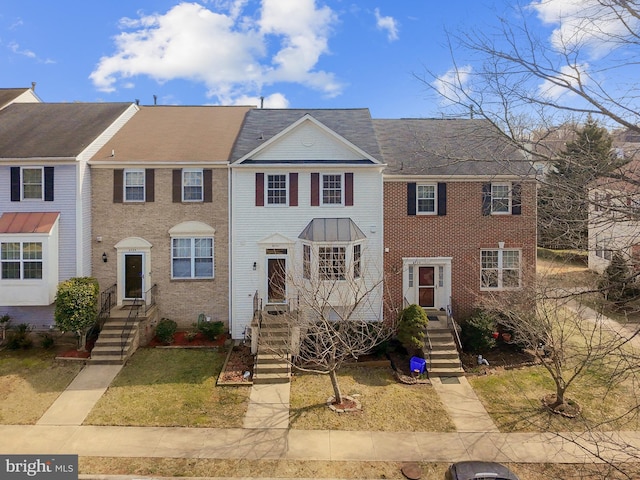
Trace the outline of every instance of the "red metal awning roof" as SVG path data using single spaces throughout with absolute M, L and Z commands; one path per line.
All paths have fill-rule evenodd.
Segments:
M 50 233 L 59 216 L 59 212 L 7 212 L 0 216 L 0 234 L 15 234 L 38 233 Z

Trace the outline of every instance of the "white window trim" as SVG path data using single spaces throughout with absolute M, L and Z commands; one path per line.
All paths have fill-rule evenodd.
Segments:
M 344 173 L 320 173 L 320 183 L 319 187 L 320 203 L 321 206 L 334 207 L 339 207 L 344 206 L 345 202 L 345 177 Z M 341 186 L 340 190 L 341 197 L 339 203 L 324 203 L 324 178 L 327 176 L 336 176 L 340 177 Z
M 181 170 L 181 196 L 182 202 L 193 203 L 202 203 L 204 200 L 204 170 L 195 168 L 186 168 Z M 199 199 L 185 199 L 185 189 L 187 186 L 185 183 L 185 173 L 200 173 L 201 184 L 200 185 L 201 190 L 201 194 Z
M 314 279 L 314 278 L 320 282 L 332 282 L 361 281 L 365 276 L 366 261 L 365 252 L 365 240 L 360 240 L 353 242 L 315 242 L 303 243 L 302 262 L 303 279 L 307 281 Z M 344 248 L 344 278 L 324 278 L 321 273 L 320 248 Z M 304 276 L 304 248 L 308 246 L 310 253 L 310 263 L 309 261 L 310 273 L 309 278 Z M 360 275 L 356 277 L 354 273 L 355 264 L 354 249 L 356 245 L 360 245 Z
M 512 201 L 512 191 L 513 187 L 511 182 L 491 182 L 490 203 L 491 215 L 511 215 L 513 206 Z M 506 211 L 495 211 L 493 207 L 494 203 L 494 192 L 493 190 L 494 186 L 506 186 L 508 190 L 507 199 L 508 203 L 508 207 Z
M 44 200 L 45 181 L 44 176 L 44 167 L 30 166 L 24 166 L 20 168 L 20 195 L 21 201 L 40 201 Z M 40 170 L 40 176 L 41 196 L 38 198 L 25 198 L 24 193 L 25 188 L 24 177 L 24 170 Z
M 123 173 L 123 203 L 144 203 L 146 199 L 146 173 L 144 169 L 125 169 Z M 138 185 L 132 186 L 127 185 L 127 177 L 129 173 L 142 173 L 142 199 L 127 199 L 127 187 L 139 187 Z
M 416 215 L 437 215 L 438 195 L 438 191 L 437 184 L 429 183 L 419 183 L 416 187 Z M 420 211 L 419 204 L 420 199 L 419 194 L 420 187 L 432 187 L 434 192 L 434 196 L 433 198 L 434 202 L 434 206 L 433 211 Z
M 510 290 L 518 290 L 522 288 L 522 253 L 521 249 L 513 248 L 484 248 L 480 250 L 480 291 L 487 291 Z M 503 283 L 504 259 L 504 252 L 518 252 L 518 287 L 504 287 Z M 498 287 L 491 287 L 483 286 L 482 275 L 484 270 L 498 270 Z M 483 268 L 482 263 L 482 252 L 498 252 L 498 266 L 495 268 Z M 505 269 L 509 271 L 513 269 Z
M 18 259 L 2 259 L 1 254 L 0 255 L 0 280 L 5 281 L 30 281 L 34 280 L 39 281 L 43 280 L 45 275 L 44 266 L 44 245 L 42 241 L 20 240 L 2 240 L 0 242 L 0 253 L 2 248 L 2 244 L 15 243 L 19 244 L 19 253 L 20 255 Z M 4 263 L 19 263 L 20 278 L 2 278 L 2 267 Z M 33 243 L 40 245 L 40 259 L 25 259 L 24 245 Z M 40 278 L 24 278 L 25 263 L 40 263 Z
M 278 208 L 287 207 L 289 204 L 290 187 L 289 182 L 289 175 L 286 173 L 275 173 L 266 173 L 264 176 L 264 206 L 269 207 Z M 269 203 L 269 176 L 284 176 L 285 180 L 285 203 Z
M 215 238 L 212 236 L 198 236 L 176 235 L 171 237 L 171 250 L 170 254 L 171 264 L 171 280 L 210 280 L 215 278 Z M 211 248 L 212 276 L 195 276 L 195 239 L 207 239 L 211 240 Z M 174 275 L 174 241 L 179 239 L 186 239 L 190 240 L 190 276 L 186 277 L 178 277 Z M 207 258 L 205 257 L 196 257 L 199 258 Z

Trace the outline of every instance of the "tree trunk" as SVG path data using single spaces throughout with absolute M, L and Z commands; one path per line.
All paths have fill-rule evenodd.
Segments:
M 329 371 L 329 376 L 331 380 L 332 385 L 334 392 L 335 403 L 342 403 L 342 396 L 340 388 L 338 383 L 336 370 L 334 369 L 333 369 Z
M 551 406 L 551 408 L 555 409 L 561 405 L 564 404 L 564 395 L 566 390 L 566 386 L 558 382 L 556 382 L 556 400 Z
M 86 351 L 86 333 L 83 331 L 79 331 L 77 332 L 78 336 L 78 351 L 82 351 L 82 352 Z

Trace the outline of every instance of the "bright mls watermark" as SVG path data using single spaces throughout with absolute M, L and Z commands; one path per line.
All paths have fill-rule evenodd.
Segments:
M 27 480 L 31 479 L 40 480 L 78 480 L 78 455 L 0 455 L 0 479 L 5 480 Z

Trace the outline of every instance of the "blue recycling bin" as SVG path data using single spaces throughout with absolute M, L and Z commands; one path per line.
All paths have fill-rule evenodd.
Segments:
M 422 374 L 425 372 L 426 368 L 426 360 L 422 358 L 413 356 L 415 357 L 411 357 L 410 362 L 410 368 L 411 372 L 419 372 L 417 373 Z

